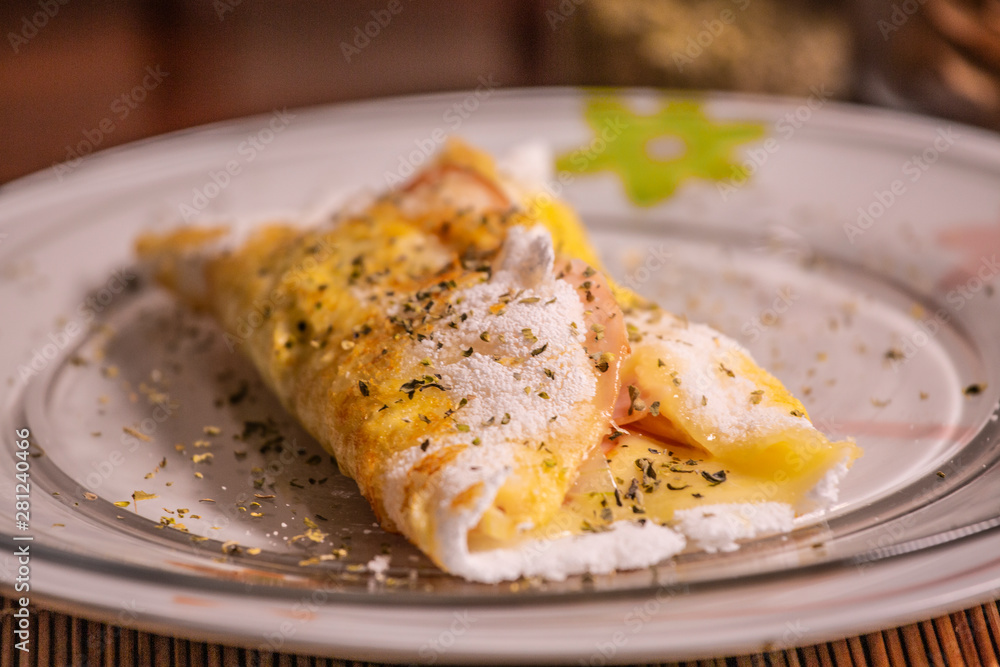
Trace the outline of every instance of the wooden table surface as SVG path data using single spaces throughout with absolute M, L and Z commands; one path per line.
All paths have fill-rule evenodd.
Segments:
M 158 667 L 205 666 L 234 667 L 370 666 L 377 663 L 345 661 L 280 653 L 265 653 L 239 647 L 190 641 L 91 621 L 41 609 L 33 609 L 31 617 L 33 642 L 31 653 L 15 650 L 11 615 L 15 607 L 3 597 L 1 666 L 34 665 L 105 667 L 154 665 Z M 845 667 L 855 665 L 998 665 L 1000 653 L 1000 607 L 996 601 L 959 612 L 901 627 L 826 643 L 769 653 L 706 660 L 688 665 L 779 666 L 809 665 Z

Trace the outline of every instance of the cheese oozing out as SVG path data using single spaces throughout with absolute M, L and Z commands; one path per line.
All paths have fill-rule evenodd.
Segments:
M 576 514 L 599 526 L 636 514 L 673 526 L 697 547 L 710 551 L 735 550 L 738 540 L 792 529 L 795 517 L 822 510 L 836 502 L 839 483 L 860 451 L 852 441 L 831 442 L 811 424 L 802 405 L 779 381 L 757 365 L 746 350 L 716 330 L 654 309 L 627 313 L 633 352 L 622 366 L 622 389 L 615 415 L 621 430 L 605 442 L 605 460 L 616 485 L 613 496 L 591 486 L 569 495 Z
M 504 544 L 482 543 L 472 537 L 516 465 L 516 451 L 526 443 L 558 443 L 576 406 L 593 399 L 596 385 L 592 361 L 584 350 L 584 307 L 571 283 L 554 277 L 552 241 L 545 230 L 514 227 L 497 259 L 492 278 L 454 293 L 450 299 L 468 318 L 415 345 L 414 354 L 429 360 L 456 403 L 465 399 L 455 418 L 471 429 L 401 452 L 389 468 L 386 489 L 402 489 L 408 473 L 436 452 L 474 436 L 477 446 L 465 448 L 441 474 L 435 526 L 438 558 L 449 571 L 474 580 L 490 582 L 535 575 L 557 580 L 579 572 L 606 572 L 655 564 L 683 550 L 688 542 L 709 552 L 736 549 L 738 540 L 792 529 L 795 515 L 834 501 L 836 486 L 854 452 L 852 444 L 830 443 L 811 426 L 800 405 L 740 347 L 716 331 L 660 312 L 628 315 L 634 337 L 633 351 L 622 367 L 623 397 L 629 384 L 639 387 L 625 412 L 619 437 L 607 443 L 583 468 L 560 510 L 543 525 L 522 524 L 516 537 Z M 401 495 L 389 495 L 386 504 L 390 516 L 400 511 Z M 511 293 L 502 318 L 490 309 Z M 478 490 L 472 503 L 455 503 L 473 486 Z M 516 360 L 516 371 L 502 361 Z M 531 355 L 544 344 L 545 354 Z
M 440 164 L 416 179 L 400 200 L 400 222 L 390 227 L 396 253 L 422 257 L 435 271 L 451 262 L 450 251 L 437 235 L 394 233 L 439 208 L 443 197 L 459 208 L 506 210 L 518 202 L 546 227 L 510 227 L 488 274 L 463 280 L 441 296 L 458 316 L 435 327 L 431 336 L 402 338 L 406 359 L 427 365 L 451 408 L 431 426 L 404 429 L 415 444 L 396 452 L 378 473 L 385 515 L 447 571 L 474 581 L 495 582 L 529 575 L 555 579 L 582 572 L 600 573 L 652 565 L 682 551 L 688 543 L 707 551 L 730 551 L 743 539 L 792 529 L 796 518 L 836 503 L 838 484 L 859 452 L 851 441 L 831 442 L 811 425 L 802 405 L 775 379 L 754 363 L 747 351 L 717 331 L 644 305 L 621 290 L 623 313 L 602 275 L 586 265 L 599 266 L 574 214 L 563 203 L 531 198 L 543 172 L 523 166 L 552 164 L 536 147 L 515 159 L 529 176 L 495 183 L 478 171 Z M 140 243 L 140 250 L 172 287 L 198 306 L 209 297 L 204 266 L 223 247 L 233 247 L 234 233 L 221 227 L 178 232 L 168 244 Z M 357 304 L 379 303 L 382 313 L 391 318 L 413 303 L 361 282 L 347 289 Z M 417 418 L 421 399 L 437 399 L 437 392 L 427 392 L 400 413 Z M 583 415 L 600 416 L 600 429 L 580 427 Z M 552 494 L 537 504 L 548 485 L 559 490 L 553 510 Z M 413 502 L 413 485 L 421 486 L 419 502 Z
M 555 276 L 552 238 L 544 229 L 513 227 L 499 255 L 491 279 L 451 294 L 451 302 L 468 317 L 415 344 L 413 354 L 426 359 L 439 375 L 453 403 L 461 405 L 453 418 L 469 428 L 402 451 L 389 466 L 385 488 L 398 490 L 386 497 L 386 510 L 397 523 L 404 526 L 401 491 L 412 471 L 438 452 L 474 439 L 475 445 L 463 449 L 447 467 L 438 471 L 437 506 L 433 519 L 436 545 L 434 555 L 449 571 L 477 581 L 495 581 L 535 575 L 557 580 L 583 571 L 604 572 L 653 564 L 682 550 L 686 541 L 674 531 L 651 523 L 645 527 L 625 521 L 606 534 L 582 535 L 565 516 L 538 526 L 529 521 L 517 526 L 519 533 L 508 545 L 469 540 L 515 468 L 518 453 L 528 443 L 557 443 L 573 431 L 573 411 L 594 399 L 598 380 L 592 360 L 585 351 L 584 308 L 574 285 Z M 479 489 L 471 503 L 455 502 L 473 488 Z M 517 295 L 506 302 L 502 318 L 495 308 L 504 296 Z

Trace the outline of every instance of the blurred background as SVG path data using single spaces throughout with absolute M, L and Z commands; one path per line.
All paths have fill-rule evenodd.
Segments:
M 353 0 L 344 2 L 228 0 L 3 0 L 0 12 L 0 183 L 68 161 L 79 160 L 91 151 L 185 127 L 287 107 L 420 92 L 475 88 L 483 77 L 502 87 L 552 85 L 644 85 L 689 89 L 716 89 L 807 96 L 820 89 L 835 98 L 919 111 L 1000 129 L 1000 0 L 478 0 Z

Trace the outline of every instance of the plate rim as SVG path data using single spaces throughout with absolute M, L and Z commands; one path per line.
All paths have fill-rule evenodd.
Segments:
M 889 131 L 885 138 L 897 141 L 918 136 L 947 124 L 986 140 L 963 145 L 963 151 L 971 152 L 976 159 L 990 161 L 1000 171 L 1000 135 L 952 121 L 849 103 L 832 101 L 824 104 L 842 120 L 870 119 L 873 114 L 879 124 L 886 123 Z M 220 121 L 191 128 L 187 128 L 98 151 L 84 159 L 86 163 L 77 173 L 87 173 L 92 178 L 100 178 L 102 168 L 114 168 L 115 163 L 141 158 L 163 142 L 192 141 L 258 124 L 260 119 L 267 118 L 269 114 L 256 115 Z M 783 108 L 803 104 L 807 98 L 735 93 L 697 92 L 648 88 L 623 88 L 615 90 L 629 95 L 645 95 L 675 99 L 701 99 L 725 105 L 735 101 L 739 103 L 761 104 L 766 108 Z M 316 105 L 292 109 L 298 113 L 306 113 L 314 123 L 324 117 L 331 117 L 341 114 L 349 114 L 387 104 L 434 103 L 470 92 L 453 91 L 444 93 L 421 94 L 342 103 Z M 50 170 L 46 168 L 0 185 L 0 201 L 31 195 L 32 191 L 51 187 L 54 183 L 44 175 Z M 582 99 L 589 91 L 606 89 L 583 89 L 572 87 L 546 87 L 542 88 L 502 89 L 497 94 L 510 100 L 543 99 L 554 96 Z M 559 604 L 559 602 L 531 599 L 528 604 Z M 17 215 L 0 215 L 0 227 Z M 236 637 L 224 634 L 223 641 L 231 644 Z M 948 607 L 949 611 L 956 609 L 959 601 L 953 600 Z M 997 536 L 996 529 L 978 537 Z M 4 580 L 0 585 L 7 592 L 10 583 Z M 624 596 L 636 595 L 635 591 L 620 593 Z M 384 606 L 385 602 L 377 601 L 374 606 Z M 87 616 L 89 610 L 84 609 L 80 616 Z M 602 594 L 597 603 L 606 598 Z M 58 598 L 49 600 L 58 604 Z

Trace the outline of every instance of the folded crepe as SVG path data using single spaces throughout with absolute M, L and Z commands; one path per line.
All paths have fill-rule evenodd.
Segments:
M 616 286 L 605 276 L 578 220 L 568 206 L 499 171 L 489 156 L 453 140 L 440 156 L 402 189 L 384 194 L 359 211 L 345 212 L 316 229 L 278 223 L 262 226 L 241 240 L 229 227 L 187 227 L 137 240 L 138 255 L 164 284 L 192 306 L 213 313 L 230 345 L 246 353 L 276 396 L 357 483 L 384 528 L 402 533 L 444 570 L 471 580 L 493 582 L 535 575 L 553 578 L 647 566 L 674 555 L 693 537 L 705 549 L 734 548 L 736 538 L 790 528 L 793 516 L 833 503 L 838 482 L 858 452 L 852 441 L 831 442 L 811 426 L 802 405 L 737 344 L 708 327 L 688 323 Z

